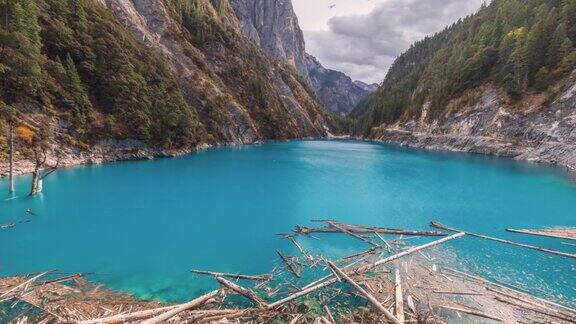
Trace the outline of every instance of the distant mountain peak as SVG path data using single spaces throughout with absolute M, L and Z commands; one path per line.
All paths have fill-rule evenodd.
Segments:
M 358 80 L 356 80 L 355 82 L 354 80 L 354 84 L 363 89 L 370 92 L 374 92 L 379 88 L 379 84 L 375 83 L 372 84 L 368 84 L 362 81 Z
M 352 112 L 357 105 L 377 89 L 378 85 L 369 85 L 361 81 L 354 81 L 348 76 L 342 72 L 337 71 L 325 68 L 314 56 L 307 54 L 307 67 L 311 84 L 317 96 L 330 112 L 337 114 L 341 116 L 345 116 Z
M 291 0 L 229 0 L 237 16 L 244 34 L 252 39 L 267 52 L 287 62 L 294 67 L 302 79 L 309 84 L 320 101 L 330 112 L 340 115 L 348 115 L 360 102 L 377 89 L 377 85 L 368 85 L 362 82 L 358 83 L 353 81 L 344 73 L 324 68 L 316 58 L 306 53 L 303 33 L 298 23 L 298 19 L 293 9 Z

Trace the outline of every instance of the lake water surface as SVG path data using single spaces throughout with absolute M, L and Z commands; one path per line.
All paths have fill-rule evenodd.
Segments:
M 274 234 L 289 232 L 296 224 L 313 225 L 310 220 L 328 218 L 350 223 L 412 229 L 426 229 L 429 220 L 436 220 L 460 228 L 576 254 L 576 247 L 561 244 L 560 240 L 525 236 L 503 232 L 505 227 L 522 228 L 556 226 L 576 226 L 576 186 L 569 175 L 555 169 L 491 157 L 436 153 L 361 142 L 335 141 L 293 141 L 235 148 L 218 148 L 178 158 L 81 167 L 59 170 L 44 182 L 44 193 L 36 197 L 26 197 L 29 176 L 17 177 L 17 198 L 8 200 L 6 179 L 0 182 L 0 223 L 10 223 L 28 219 L 32 221 L 0 232 L 0 275 L 35 272 L 54 269 L 64 272 L 94 273 L 89 278 L 113 288 L 131 292 L 141 297 L 172 301 L 184 301 L 214 286 L 213 280 L 190 274 L 189 268 L 253 274 L 269 272 L 277 263 L 276 250 L 297 254 L 292 245 Z M 461 255 L 463 261 L 455 266 L 495 279 L 514 281 L 548 297 L 553 295 L 567 303 L 574 303 L 576 296 L 576 262 L 560 257 L 466 237 L 444 245 Z M 365 250 L 366 246 L 353 240 L 338 239 L 333 235 L 321 241 L 300 238 L 302 245 L 335 256 L 341 256 Z M 26 214 L 30 208 L 36 215 Z

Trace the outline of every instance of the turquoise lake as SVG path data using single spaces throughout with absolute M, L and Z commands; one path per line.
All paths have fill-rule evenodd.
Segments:
M 576 183 L 573 176 L 558 169 L 492 157 L 431 152 L 370 143 L 346 141 L 291 141 L 252 146 L 216 148 L 183 157 L 61 169 L 44 181 L 44 192 L 36 197 L 26 197 L 30 176 L 17 177 L 17 196 L 11 200 L 8 194 L 6 178 L 0 181 L 0 224 L 32 220 L 11 229 L 0 230 L 0 276 L 54 269 L 67 273 L 80 272 L 91 273 L 89 279 L 142 297 L 168 301 L 184 301 L 214 286 L 213 280 L 190 274 L 191 268 L 252 274 L 267 273 L 278 263 L 276 249 L 296 256 L 295 247 L 275 234 L 290 232 L 296 224 L 314 226 L 313 219 L 333 219 L 350 223 L 409 229 L 428 229 L 429 220 L 437 220 L 455 227 L 576 254 L 576 247 L 561 244 L 561 240 L 506 233 L 505 228 L 531 228 L 555 226 L 576 226 Z M 566 304 L 576 304 L 576 264 L 575 260 L 467 237 L 443 245 L 462 257 L 454 266 L 502 281 L 514 282 L 549 298 L 555 298 Z M 321 236 L 322 240 L 298 238 L 305 247 L 334 256 L 342 256 L 365 250 L 367 245 L 334 234 Z M 415 239 L 415 244 L 431 239 Z M 29 208 L 35 215 L 26 214 Z

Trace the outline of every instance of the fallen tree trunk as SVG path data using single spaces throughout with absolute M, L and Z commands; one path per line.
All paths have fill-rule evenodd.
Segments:
M 474 233 L 462 231 L 440 223 L 433 221 L 429 224 L 433 227 L 450 231 L 457 232 L 463 232 L 471 236 L 502 243 L 534 250 L 556 255 L 566 257 L 572 258 L 576 259 L 576 254 L 567 253 L 535 246 L 530 245 L 506 240 L 502 239 Z
M 292 274 L 297 278 L 300 278 L 300 274 L 291 261 L 279 251 L 277 251 L 278 256 L 280 257 L 283 262 L 287 267 Z
M 547 237 L 554 238 L 570 240 L 576 240 L 576 237 L 564 236 L 563 235 L 551 234 L 544 231 L 532 230 L 523 230 L 513 229 L 507 228 L 506 231 L 513 233 L 525 234 L 530 235 Z M 575 234 L 576 233 L 576 229 L 574 229 Z
M 493 282 L 481 277 L 469 274 L 452 269 L 448 268 L 443 268 L 453 272 L 458 273 L 460 278 L 467 279 L 473 282 L 496 287 L 524 296 L 527 296 L 534 299 L 551 306 L 567 311 L 572 314 L 576 316 L 576 310 L 539 297 L 533 296 L 529 293 L 508 287 L 504 285 Z
M 448 306 L 440 305 L 439 307 L 450 310 L 464 313 L 480 317 L 491 319 L 496 321 L 503 322 L 504 320 L 495 316 L 477 311 L 469 309 L 460 308 Z
M 303 255 L 306 259 L 309 265 L 312 266 L 314 263 L 314 259 L 310 254 L 306 252 L 302 246 L 292 237 L 287 237 L 297 248 Z
M 48 271 L 39 274 L 12 288 L 5 292 L 0 295 L 0 299 L 7 298 L 11 298 L 10 294 L 20 289 L 21 288 L 25 288 L 39 278 L 51 272 L 52 271 Z
M 78 322 L 78 324 L 88 324 L 111 323 L 117 323 L 121 322 L 134 321 L 156 315 L 160 313 L 168 311 L 174 309 L 180 305 L 172 305 L 174 306 L 169 306 L 151 309 L 125 314 L 120 314 L 112 316 L 96 319 L 86 320 Z
M 352 232 L 345 227 L 340 225 L 336 222 L 328 221 L 329 226 L 345 234 L 347 234 L 364 242 L 372 246 L 373 247 L 379 247 L 379 246 L 370 240 L 357 234 L 357 233 Z
M 75 274 L 59 278 L 51 280 L 47 280 L 43 282 L 37 284 L 34 286 L 40 286 L 50 284 L 60 283 L 75 279 L 82 277 L 84 275 L 81 273 L 77 273 L 79 274 Z
M 221 277 L 216 277 L 217 281 L 227 288 L 239 294 L 244 296 L 250 300 L 256 305 L 261 308 L 267 308 L 267 303 L 263 300 L 255 293 L 251 290 L 240 286 Z
M 221 291 L 217 290 L 214 290 L 191 301 L 187 303 L 178 306 L 160 315 L 142 322 L 142 324 L 157 324 L 165 321 L 175 316 L 180 313 L 198 306 L 204 304 L 217 295 Z
M 398 267 L 394 267 L 395 281 L 395 313 L 398 319 L 401 323 L 404 323 L 404 313 L 403 296 L 401 282 L 401 276 Z
M 460 295 L 464 295 L 477 296 L 481 296 L 486 295 L 482 293 L 470 292 L 451 291 L 443 291 L 437 290 L 433 292 L 437 294 Z
M 239 279 L 255 281 L 266 281 L 271 280 L 272 276 L 267 274 L 265 275 L 248 275 L 238 274 L 224 273 L 208 271 L 198 270 L 193 269 L 189 271 L 197 274 L 206 275 L 210 275 L 216 277 L 224 277 L 236 279 Z
M 372 295 L 365 290 L 358 284 L 352 279 L 343 271 L 334 264 L 328 260 L 328 265 L 342 278 L 344 279 L 363 295 L 370 303 L 374 306 L 391 322 L 395 324 L 399 324 L 403 323 L 403 319 L 402 321 L 391 313 Z
M 448 234 L 444 232 L 432 231 L 425 231 L 393 229 L 377 227 L 358 227 L 356 228 L 347 228 L 347 230 L 353 233 L 358 234 L 375 234 L 373 233 L 384 234 L 403 235 L 412 236 L 447 236 Z M 297 225 L 295 228 L 294 232 L 298 234 L 326 233 L 340 233 L 340 231 L 330 227 L 311 228 Z
M 566 316 L 562 314 L 555 312 L 553 312 L 524 305 L 518 302 L 515 302 L 509 299 L 496 296 L 495 299 L 500 302 L 512 305 L 522 309 L 529 310 L 533 312 L 537 313 L 551 317 L 557 318 L 568 322 L 574 323 L 576 322 L 576 318 L 574 317 Z M 528 303 L 528 304 L 533 305 L 532 303 Z
M 362 273 L 378 266 L 424 249 L 429 248 L 460 237 L 464 236 L 466 233 L 459 233 L 419 246 L 409 249 L 405 251 L 374 262 L 374 263 L 363 266 L 355 270 L 356 273 Z M 313 285 L 309 285 L 305 288 L 299 291 L 273 303 L 269 305 L 270 308 L 274 308 L 315 291 L 324 287 L 326 287 L 338 282 L 338 278 L 331 275 L 329 275 L 324 278 L 316 281 L 319 282 Z

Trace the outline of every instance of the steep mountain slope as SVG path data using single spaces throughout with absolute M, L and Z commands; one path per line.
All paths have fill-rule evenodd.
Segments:
M 290 63 L 297 71 L 300 76 L 307 78 L 308 73 L 307 70 L 304 37 L 293 9 L 291 0 L 229 0 L 232 6 L 240 23 L 242 29 L 245 34 L 252 39 L 267 52 Z
M 356 119 L 352 132 L 359 136 L 421 147 L 495 154 L 576 167 L 576 138 L 574 132 L 576 128 L 576 110 L 575 85 L 576 53 L 572 44 L 576 41 L 576 0 L 497 0 L 481 8 L 477 13 L 458 22 L 439 33 L 415 44 L 396 60 L 379 90 L 352 114 Z
M 167 148 L 193 146 L 201 141 L 203 131 L 194 108 L 186 103 L 168 67 L 124 30 L 102 4 L 92 1 L 27 0 L 23 1 L 9 0 L 2 3 L 1 18 L 4 23 L 0 29 L 0 71 L 2 75 L 0 82 L 0 105 L 6 104 L 15 108 L 19 124 L 25 124 L 40 135 L 41 125 L 57 127 L 47 132 L 60 134 L 72 145 L 83 147 L 104 139 L 137 139 L 155 146 Z
M 176 76 L 187 100 L 198 107 L 199 114 L 209 134 L 228 142 L 244 143 L 260 139 L 291 138 L 314 136 L 322 136 L 325 132 L 326 123 L 323 109 L 299 82 L 296 75 L 284 64 L 269 57 L 257 46 L 246 41 L 239 28 L 239 24 L 234 13 L 226 0 L 211 1 L 207 0 L 183 1 L 142 0 L 133 2 L 116 0 L 106 0 L 106 3 L 121 23 L 146 45 L 167 61 Z
M 373 86 L 365 86 L 355 83 L 343 73 L 323 68 L 316 58 L 306 54 L 304 37 L 292 5 L 291 0 L 230 0 L 244 33 L 272 55 L 286 61 L 296 69 L 303 81 L 309 84 L 317 97 L 329 111 L 338 115 L 345 115 L 352 111 L 360 101 L 376 90 Z
M 329 111 L 341 116 L 346 116 L 363 100 L 367 98 L 370 94 L 377 90 L 377 85 L 369 85 L 359 81 L 354 81 L 344 73 L 324 68 L 316 58 L 307 54 L 307 64 L 310 82 L 313 90 L 320 101 L 326 106 Z
M 287 64 L 271 57 L 243 36 L 237 19 L 226 0 L 163 1 L 159 0 L 126 1 L 122 0 L 8 0 L 0 3 L 0 49 L 0 130 L 6 135 L 8 119 L 13 120 L 15 125 L 24 127 L 29 143 L 22 142 L 18 147 L 35 146 L 41 141 L 53 147 L 59 142 L 68 156 L 79 156 L 106 145 L 111 151 L 147 150 L 148 154 L 164 154 L 165 150 L 191 150 L 201 143 L 247 143 L 263 139 L 299 138 L 326 135 L 327 117 L 324 109 L 299 81 L 297 76 Z M 7 148 L 2 144 L 0 150 L 5 153 Z M 90 159 L 89 154 L 80 160 Z

